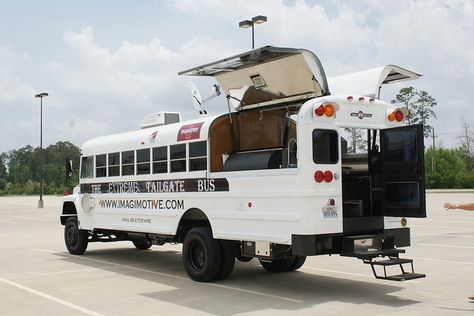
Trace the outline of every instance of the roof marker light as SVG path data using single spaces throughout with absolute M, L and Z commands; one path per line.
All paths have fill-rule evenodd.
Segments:
M 362 102 L 366 99 L 362 96 L 363 97 L 359 97 L 359 101 Z
M 375 102 L 375 98 L 370 98 L 369 101 L 370 103 L 374 103 Z
M 353 96 L 348 96 L 347 99 L 348 101 L 352 101 L 353 100 Z

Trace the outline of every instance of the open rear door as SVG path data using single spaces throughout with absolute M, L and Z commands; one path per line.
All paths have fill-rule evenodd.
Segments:
M 384 216 L 409 217 L 426 217 L 425 189 L 424 166 L 424 155 L 423 130 L 422 125 L 414 125 L 381 130 L 381 142 L 383 181 L 382 191 L 383 195 L 383 210 Z

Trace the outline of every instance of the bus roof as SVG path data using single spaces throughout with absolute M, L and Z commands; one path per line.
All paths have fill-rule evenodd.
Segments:
M 266 46 L 254 50 L 179 72 L 179 75 L 210 76 L 215 78 L 225 93 L 241 100 L 237 107 L 238 111 L 253 105 L 265 106 L 266 102 L 273 104 L 279 100 L 292 99 L 292 100 L 312 98 L 329 94 L 327 82 L 323 67 L 315 54 L 305 49 L 285 48 Z

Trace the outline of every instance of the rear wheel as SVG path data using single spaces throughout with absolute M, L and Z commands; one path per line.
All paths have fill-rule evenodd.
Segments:
M 288 270 L 289 271 L 293 271 L 297 270 L 302 267 L 305 262 L 306 258 L 306 256 L 295 256 L 293 263 Z
M 287 258 L 279 259 L 275 259 L 271 261 L 267 261 L 260 259 L 259 260 L 263 268 L 269 272 L 276 273 L 282 272 L 289 271 L 292 266 L 294 262 L 294 257 L 289 257 Z
M 234 243 L 224 240 L 220 240 L 221 254 L 221 265 L 218 273 L 215 279 L 218 280 L 223 280 L 230 276 L 233 270 L 235 263 L 235 256 L 237 248 Z
M 133 243 L 136 248 L 140 250 L 145 250 L 149 249 L 152 245 L 152 243 L 150 240 L 146 239 L 140 239 L 138 240 L 132 240 Z
M 182 254 L 184 267 L 191 279 L 201 282 L 207 282 L 215 279 L 220 269 L 221 263 L 221 248 L 218 241 L 212 238 L 212 235 L 210 229 L 205 227 L 195 227 L 188 231 L 183 242 L 183 249 Z
M 236 255 L 236 259 L 237 259 L 242 262 L 248 262 L 252 260 L 253 258 L 254 257 L 242 256 L 240 253 Z
M 88 231 L 84 230 L 80 230 L 77 223 L 77 218 L 71 216 L 66 222 L 64 232 L 64 237 L 67 250 L 72 254 L 77 255 L 82 255 L 86 251 L 88 244 Z

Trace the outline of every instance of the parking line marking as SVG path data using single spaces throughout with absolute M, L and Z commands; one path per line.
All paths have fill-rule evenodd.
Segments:
M 195 282 L 188 278 L 165 273 L 158 272 L 140 268 L 127 265 L 119 264 L 107 261 L 96 259 L 80 256 L 73 256 L 68 254 L 64 254 L 67 256 L 85 260 L 87 261 L 91 261 L 122 267 L 129 269 L 162 276 L 167 277 L 173 278 L 181 280 Z M 295 303 L 303 303 L 303 301 L 282 296 L 270 294 L 262 292 L 251 290 L 244 289 L 220 284 L 212 283 L 198 283 L 202 285 L 220 288 L 232 290 L 256 295 L 263 296 L 279 300 L 283 300 Z M 63 254 L 59 252 L 49 250 L 41 249 L 33 249 L 31 250 L 50 253 Z
M 11 281 L 7 280 L 3 278 L 0 278 L 0 282 L 4 283 L 23 290 L 28 292 L 39 296 L 46 299 L 60 304 L 88 315 L 97 316 L 104 316 L 103 314 L 99 313 L 66 301 L 42 292 Z
M 470 246 L 465 246 L 451 245 L 439 244 L 421 243 L 413 243 L 413 245 L 429 246 L 440 247 L 455 248 L 470 249 L 474 249 L 474 247 Z
M 456 261 L 447 260 L 439 259 L 423 258 L 419 257 L 413 257 L 413 259 L 429 261 L 444 263 L 465 264 L 463 265 L 474 265 L 474 263 L 470 262 Z
M 308 269 L 320 271 L 327 272 L 342 274 L 365 277 L 369 278 L 373 278 L 373 275 L 363 274 L 354 273 L 342 271 L 333 270 L 327 269 L 319 268 L 304 266 L 303 267 L 299 269 Z
M 4 220 L 0 220 L 0 223 L 17 224 L 19 223 L 16 222 L 8 221 Z
M 472 238 L 474 238 L 474 235 L 457 235 L 452 233 L 456 233 L 456 231 L 452 231 L 450 232 L 431 233 L 411 233 L 414 237 L 433 236 L 445 237 L 443 236 L 451 237 Z

